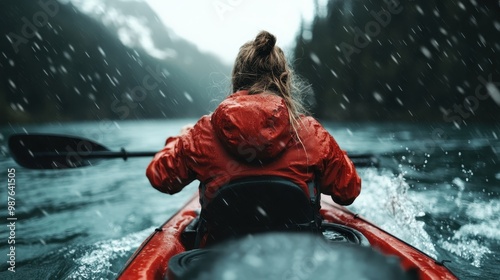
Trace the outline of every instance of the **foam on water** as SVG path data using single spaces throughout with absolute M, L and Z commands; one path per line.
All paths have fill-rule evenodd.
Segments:
M 396 176 L 392 173 L 386 170 L 378 170 L 373 168 L 358 171 L 362 179 L 362 190 L 361 194 L 349 208 L 372 222 L 388 232 L 412 245 L 436 259 L 437 253 L 430 237 L 424 229 L 425 223 L 416 219 L 424 214 L 422 207 L 417 204 L 408 193 L 409 187 L 403 175 Z
M 441 246 L 445 249 L 467 260 L 476 267 L 481 267 L 482 259 L 487 255 L 491 254 L 492 252 L 484 240 L 488 240 L 496 242 L 500 242 L 500 200 L 491 200 L 487 202 L 476 200 L 468 205 L 465 212 L 471 223 L 463 225 L 456 231 L 451 239 L 441 242 Z
M 466 237 L 470 237 L 472 238 L 480 236 L 485 237 L 491 240 L 500 241 L 500 200 L 492 200 L 488 202 L 479 201 L 475 201 L 468 206 L 466 212 L 469 217 L 478 221 L 478 222 L 462 226 L 459 231 L 455 232 L 455 237 L 459 238 Z
M 491 250 L 487 247 L 482 245 L 476 240 L 470 240 L 466 241 L 458 240 L 458 241 L 455 240 L 451 241 L 446 241 L 440 242 L 440 246 L 441 246 L 446 250 L 464 259 L 471 261 L 471 265 L 477 267 L 481 267 L 481 261 L 485 254 L 490 254 Z
M 128 257 L 145 239 L 149 235 L 154 231 L 154 228 L 149 228 L 139 232 L 130 234 L 117 240 L 110 240 L 100 241 L 92 245 L 91 249 L 81 255 L 80 250 L 71 249 L 64 254 L 65 258 L 74 260 L 75 264 L 75 270 L 69 275 L 67 279 L 97 279 L 105 275 L 109 278 L 117 278 L 117 273 L 121 268 L 112 268 L 112 262 L 119 258 Z
M 351 208 L 388 232 L 400 238 L 435 258 L 437 254 L 434 246 L 438 246 L 450 253 L 463 259 L 475 267 L 481 267 L 485 257 L 492 254 L 491 243 L 500 243 L 500 200 L 496 199 L 486 201 L 479 199 L 470 202 L 465 194 L 467 183 L 459 178 L 455 178 L 448 183 L 442 184 L 438 188 L 428 189 L 424 192 L 411 191 L 402 174 L 395 176 L 391 172 L 372 169 L 359 170 L 363 181 L 363 191 Z M 447 238 L 436 232 L 431 233 L 440 236 L 434 245 L 429 235 L 424 229 L 424 222 L 415 220 L 426 213 L 435 214 L 465 215 L 469 222 L 463 224 Z M 445 189 L 449 188 L 447 196 L 437 189 Z

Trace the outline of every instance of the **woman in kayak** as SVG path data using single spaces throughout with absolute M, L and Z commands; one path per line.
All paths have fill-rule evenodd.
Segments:
M 330 195 L 334 202 L 344 205 L 350 205 L 360 193 L 361 181 L 352 162 L 330 134 L 312 116 L 307 116 L 299 98 L 293 94 L 293 73 L 288 65 L 282 50 L 275 45 L 277 39 L 271 34 L 262 30 L 253 41 L 247 42 L 240 49 L 232 73 L 232 85 L 233 93 L 225 99 L 211 115 L 204 116 L 192 127 L 187 128 L 179 136 L 167 138 L 164 149 L 158 152 L 148 167 L 146 174 L 153 187 L 164 193 L 174 194 L 196 179 L 205 184 L 205 192 L 199 195 L 208 202 L 221 186 L 233 180 L 253 176 L 277 176 L 294 181 L 308 194 L 307 183 L 314 180 L 323 194 Z

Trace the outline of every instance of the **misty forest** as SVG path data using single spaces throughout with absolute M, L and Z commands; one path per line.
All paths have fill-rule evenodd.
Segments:
M 325 6 L 317 6 L 313 22 L 304 22 L 296 38 L 296 46 L 291 54 L 295 71 L 310 85 L 306 101 L 312 114 L 318 118 L 339 121 L 444 121 L 459 127 L 470 122 L 492 122 L 500 118 L 499 61 L 500 6 L 495 1 L 401 1 L 331 1 Z M 176 36 L 168 26 L 164 26 L 151 8 L 140 2 L 117 2 L 114 8 L 135 19 L 150 30 L 157 53 L 146 52 L 138 43 L 144 36 L 122 20 L 107 20 L 104 12 L 99 20 L 82 13 L 70 3 L 58 5 L 58 14 L 50 14 L 51 6 L 47 7 L 47 23 L 39 28 L 36 23 L 43 24 L 44 17 L 32 19 L 40 7 L 28 1 L 10 2 L 3 5 L 0 28 L 2 29 L 0 67 L 0 123 L 58 122 L 78 120 L 125 119 L 196 117 L 211 111 L 230 90 L 229 80 L 231 65 L 225 65 L 213 55 L 200 52 L 196 46 Z M 127 33 L 126 44 L 120 34 Z

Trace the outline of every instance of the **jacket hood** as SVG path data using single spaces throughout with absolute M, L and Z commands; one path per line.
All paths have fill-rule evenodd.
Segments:
M 272 93 L 248 94 L 248 91 L 240 91 L 231 95 L 221 103 L 212 115 L 211 122 L 216 135 L 227 151 L 240 160 L 248 162 L 269 161 L 279 155 L 287 146 L 291 139 L 289 115 L 285 102 L 282 98 Z

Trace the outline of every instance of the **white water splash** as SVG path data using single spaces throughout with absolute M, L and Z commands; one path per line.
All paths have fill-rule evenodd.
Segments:
M 407 194 L 409 187 L 402 175 L 396 177 L 390 172 L 378 171 L 374 169 L 359 170 L 363 181 L 363 191 L 353 205 L 354 210 L 383 229 L 405 241 L 435 258 L 437 253 L 430 237 L 424 229 L 424 223 L 415 219 L 425 211 L 433 213 L 448 213 L 451 205 L 445 206 L 439 198 L 439 193 L 429 190 L 423 194 L 418 192 Z M 449 252 L 468 261 L 475 267 L 480 267 L 485 256 L 493 253 L 483 239 L 500 241 L 500 200 L 491 200 L 487 202 L 478 200 L 468 204 L 459 199 L 460 204 L 456 198 L 453 201 L 456 207 L 466 207 L 466 213 L 471 222 L 460 227 L 451 238 L 444 240 L 439 240 L 437 245 Z M 465 187 L 465 182 L 455 177 L 452 183 L 458 187 L 457 196 L 461 197 Z
M 471 261 L 471 264 L 476 267 L 481 267 L 481 261 L 484 255 L 491 253 L 490 249 L 484 246 L 479 244 L 477 240 L 468 240 L 466 241 L 459 241 L 455 243 L 454 242 L 444 241 L 440 244 L 444 249 L 460 257 Z
M 470 224 L 466 224 L 460 227 L 454 234 L 452 239 L 441 243 L 442 247 L 447 250 L 471 262 L 472 266 L 481 267 L 481 262 L 485 255 L 493 253 L 492 252 L 485 243 L 483 239 L 500 241 L 500 200 L 492 200 L 488 202 L 480 201 L 478 200 L 471 203 L 467 206 L 466 213 L 469 219 L 474 220 Z
M 77 250 L 73 249 L 64 255 L 67 258 L 74 258 L 75 266 L 75 270 L 69 275 L 67 279 L 94 279 L 103 275 L 113 274 L 116 278 L 116 271 L 120 271 L 121 268 L 115 268 L 111 269 L 113 260 L 131 255 L 131 251 L 137 248 L 144 240 L 148 235 L 154 232 L 154 228 L 148 228 L 148 229 L 135 233 L 130 234 L 117 240 L 107 240 L 98 242 L 92 245 L 93 250 L 87 252 L 82 256 L 78 256 Z
M 395 176 L 390 171 L 381 171 L 374 169 L 358 170 L 363 182 L 361 194 L 350 208 L 355 212 L 361 215 L 388 232 L 414 246 L 434 258 L 437 258 L 437 252 L 428 233 L 424 229 L 425 222 L 417 221 L 416 217 L 424 215 L 421 207 L 407 194 L 409 187 L 405 180 L 403 175 Z

